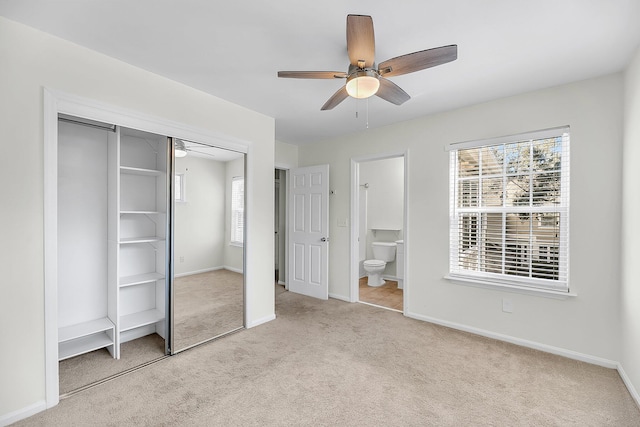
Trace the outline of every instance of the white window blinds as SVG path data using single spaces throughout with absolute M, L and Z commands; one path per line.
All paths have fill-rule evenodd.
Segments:
M 564 291 L 568 291 L 569 171 L 569 127 L 563 127 L 514 136 L 450 145 L 450 275 L 504 284 Z
M 233 177 L 232 182 L 231 203 L 232 207 L 231 212 L 231 244 L 243 245 L 244 240 L 243 236 L 244 230 L 244 177 Z

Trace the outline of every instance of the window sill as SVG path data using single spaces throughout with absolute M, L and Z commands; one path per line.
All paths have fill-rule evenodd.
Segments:
M 444 278 L 455 284 L 509 292 L 535 296 L 562 300 L 579 296 L 575 293 L 558 291 L 543 289 L 538 289 L 515 285 L 500 283 L 453 275 L 446 275 Z

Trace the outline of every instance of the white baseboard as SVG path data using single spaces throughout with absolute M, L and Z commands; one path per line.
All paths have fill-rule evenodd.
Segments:
M 640 409 L 640 395 L 634 386 L 624 370 L 621 363 L 617 363 L 617 369 L 620 376 L 628 390 L 635 402 Z
M 241 269 L 225 265 L 225 266 L 221 268 L 223 268 L 230 271 L 238 273 L 243 274 L 243 270 Z
M 284 281 L 280 281 L 280 280 L 276 283 L 279 285 L 286 286 L 286 283 Z
M 204 273 L 218 270 L 223 269 L 228 269 L 224 266 L 219 266 L 215 267 L 204 269 L 187 272 L 176 274 L 174 274 L 174 277 L 182 277 L 187 276 Z
M 344 296 L 332 293 L 330 293 L 327 295 L 331 298 L 341 300 L 347 302 L 351 302 L 349 298 Z
M 47 409 L 45 400 L 42 400 L 21 409 L 0 416 L 0 426 L 7 426 L 11 424 L 34 415 L 39 412 L 43 411 Z
M 511 336 L 493 332 L 473 327 L 413 313 L 407 312 L 406 316 L 412 318 L 440 325 L 486 337 L 530 348 L 580 361 L 612 369 L 617 369 L 619 365 L 618 362 L 562 348 L 523 339 Z
M 223 269 L 242 274 L 244 270 L 229 266 L 224 265 L 226 266 L 220 266 L 209 268 L 198 270 L 187 272 L 177 274 L 173 275 L 177 278 L 177 277 L 181 277 L 204 273 Z
M 273 314 L 256 320 L 247 325 L 247 329 L 255 327 L 263 324 L 276 319 L 276 317 L 275 313 Z

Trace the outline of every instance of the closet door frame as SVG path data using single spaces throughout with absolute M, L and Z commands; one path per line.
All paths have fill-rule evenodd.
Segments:
M 89 119 L 162 135 L 200 142 L 243 153 L 246 158 L 251 156 L 251 143 L 231 136 L 194 127 L 149 115 L 122 107 L 112 105 L 50 89 L 44 88 L 43 122 L 44 140 L 44 277 L 45 363 L 45 406 L 49 408 L 59 404 L 58 352 L 58 314 L 57 299 L 58 293 L 57 272 L 58 256 L 57 252 L 58 236 L 57 228 L 58 144 L 58 114 L 64 114 Z M 246 289 L 245 285 L 244 311 L 245 323 L 248 313 Z

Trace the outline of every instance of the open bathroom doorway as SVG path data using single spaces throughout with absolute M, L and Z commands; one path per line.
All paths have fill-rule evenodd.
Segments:
M 350 300 L 374 305 L 404 313 L 407 304 L 408 284 L 406 275 L 407 221 L 407 152 L 398 152 L 354 158 L 351 161 L 351 284 Z

